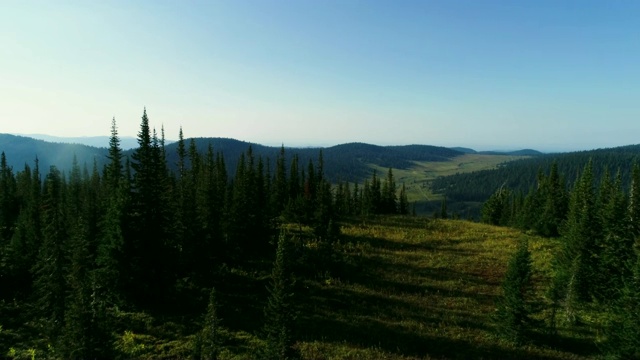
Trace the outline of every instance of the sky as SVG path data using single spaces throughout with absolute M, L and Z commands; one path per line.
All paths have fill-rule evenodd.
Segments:
M 640 143 L 640 1 L 484 0 L 350 0 L 64 1 L 0 0 L 0 133 L 82 136 L 110 135 L 111 118 L 115 117 L 120 136 L 136 136 L 145 107 L 152 127 L 165 129 L 167 139 L 176 139 L 181 126 L 185 137 L 226 137 L 268 145 L 303 146 L 329 146 L 353 141 L 384 145 L 421 144 L 470 147 L 479 150 L 532 148 L 544 151 L 582 150 Z

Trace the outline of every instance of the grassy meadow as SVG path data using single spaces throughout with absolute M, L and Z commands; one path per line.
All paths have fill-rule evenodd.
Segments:
M 431 182 L 437 177 L 477 171 L 493 169 L 506 162 L 527 158 L 529 156 L 499 155 L 469 154 L 465 154 L 442 162 L 414 162 L 414 166 L 408 169 L 393 169 L 397 184 L 404 183 L 406 187 L 408 200 L 411 202 L 421 202 L 438 201 L 442 200 L 442 195 L 432 193 L 431 188 Z M 381 177 L 386 175 L 387 169 L 379 167 L 374 167 L 378 172 Z
M 333 250 L 323 253 L 322 245 L 304 236 L 305 230 L 292 225 L 291 232 L 300 232 L 295 237 L 302 263 L 298 265 L 295 299 L 297 314 L 295 337 L 303 360 L 335 359 L 581 359 L 594 357 L 597 352 L 594 340 L 597 336 L 585 327 L 572 330 L 559 328 L 559 333 L 552 336 L 537 331 L 529 344 L 519 347 L 501 340 L 496 336 L 492 318 L 500 292 L 500 286 L 509 258 L 516 248 L 517 239 L 524 236 L 528 239 L 533 258 L 535 290 L 534 305 L 546 305 L 545 293 L 550 275 L 550 263 L 557 240 L 525 235 L 516 230 L 463 221 L 435 220 L 418 217 L 381 217 L 344 223 L 340 242 L 332 245 Z M 222 359 L 252 359 L 250 353 L 261 344 L 257 322 L 261 315 L 261 299 L 225 298 L 222 305 L 227 348 L 222 353 Z M 266 285 L 266 275 L 236 273 L 232 283 L 236 290 L 245 286 L 254 288 Z M 549 314 L 541 312 L 537 316 L 542 322 Z

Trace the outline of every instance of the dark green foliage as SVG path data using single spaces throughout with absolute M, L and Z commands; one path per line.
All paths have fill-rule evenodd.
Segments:
M 295 312 L 293 306 L 293 287 L 294 283 L 291 271 L 291 257 L 290 241 L 282 232 L 278 239 L 276 255 L 271 275 L 271 282 L 269 288 L 269 296 L 265 311 L 266 324 L 264 330 L 266 337 L 266 343 L 264 351 L 261 358 L 267 360 L 275 360 L 296 359 L 295 352 L 292 346 L 294 344 L 293 333 L 293 329 L 295 317 Z
M 386 214 L 395 214 L 398 212 L 397 205 L 397 197 L 396 193 L 397 191 L 395 181 L 393 174 L 392 168 L 389 168 L 388 171 L 387 176 L 383 184 L 381 192 L 381 213 Z
M 52 343 L 56 343 L 64 325 L 65 302 L 67 289 L 65 275 L 66 261 L 65 251 L 67 235 L 67 228 L 65 221 L 62 192 L 63 185 L 61 175 L 55 167 L 51 168 L 44 181 L 43 201 L 42 206 L 43 210 L 42 217 L 43 225 L 42 232 L 43 238 L 37 259 L 33 267 L 34 279 L 34 291 L 36 310 L 40 319 L 42 332 L 45 338 Z
M 209 300 L 203 326 L 198 338 L 199 352 L 199 358 L 209 360 L 217 360 L 222 347 L 222 343 L 220 333 L 221 328 L 220 323 L 221 320 L 218 315 L 218 312 L 215 288 L 212 288 L 210 293 Z
M 78 155 L 65 174 L 52 167 L 42 184 L 37 158 L 34 166 L 15 171 L 4 157 L 0 158 L 0 323 L 0 352 L 14 346 L 21 352 L 33 347 L 39 356 L 53 358 L 104 358 L 144 356 L 183 358 L 193 352 L 194 357 L 211 358 L 234 351 L 244 341 L 243 355 L 267 343 L 265 351 L 256 358 L 295 358 L 294 339 L 304 345 L 310 333 L 293 325 L 314 324 L 316 313 L 306 311 L 296 320 L 296 310 L 319 293 L 332 293 L 339 299 L 347 281 L 365 285 L 372 281 L 359 272 L 359 265 L 386 266 L 378 257 L 364 256 L 370 246 L 394 252 L 399 243 L 339 233 L 351 220 L 363 224 L 385 218 L 361 216 L 410 212 L 404 185 L 397 189 L 391 168 L 383 178 L 374 173 L 364 184 L 339 182 L 333 187 L 329 180 L 333 151 L 323 151 L 314 163 L 309 156 L 282 150 L 266 155 L 248 146 L 233 160 L 231 177 L 221 151 L 209 144 L 201 150 L 202 139 L 185 142 L 183 137 L 169 149 L 151 128 L 145 110 L 138 139 L 140 147 L 129 157 L 120 149 L 115 120 L 112 121 L 110 147 L 91 164 Z M 571 192 L 571 211 L 567 210 L 568 193 L 561 176 L 552 168 L 548 176 L 541 172 L 529 195 L 505 191 L 488 217 L 498 224 L 514 224 L 551 237 L 562 228 L 562 253 L 557 259 L 552 297 L 555 306 L 570 309 L 594 298 L 611 309 L 612 329 L 626 329 L 621 333 L 608 332 L 610 343 L 621 349 L 632 349 L 637 320 L 621 316 L 638 306 L 631 279 L 632 245 L 637 233 L 635 218 L 639 217 L 634 180 L 629 197 L 625 194 L 624 168 L 615 179 L 604 180 L 595 198 L 595 177 L 586 170 Z M 501 304 L 500 321 L 510 325 L 506 336 L 520 342 L 530 327 L 525 315 L 531 312 L 525 291 L 521 303 L 506 280 L 526 278 L 505 277 L 505 299 Z M 263 287 L 271 259 L 274 229 L 289 227 L 301 236 L 292 240 L 281 234 L 268 291 Z M 421 222 L 393 216 L 395 227 L 414 226 L 429 232 L 435 222 Z M 386 306 L 385 299 L 365 298 L 376 308 Z M 203 327 L 198 326 L 206 302 L 210 302 Z M 401 249 L 418 249 L 427 244 L 405 243 Z M 295 265 L 299 288 L 294 288 L 291 262 Z M 333 300 L 320 303 L 316 310 L 334 306 Z M 440 211 L 441 218 L 450 204 L 448 196 Z M 264 303 L 265 327 L 258 321 Z M 386 329 L 375 338 L 396 334 Z M 392 290 L 389 284 L 373 281 L 382 288 Z M 293 293 L 310 292 L 294 301 Z M 220 327 L 220 317 L 225 317 L 225 328 Z M 422 336 L 408 343 L 423 343 Z M 426 353 L 418 346 L 414 355 Z M 241 333 L 245 340 L 230 337 Z M 401 291 L 413 292 L 409 285 Z
M 489 198 L 483 207 L 482 214 L 482 221 L 489 224 L 496 225 L 506 225 L 510 214 L 509 209 L 510 191 L 504 188 L 501 188 Z
M 502 284 L 502 297 L 499 301 L 495 316 L 497 329 L 500 334 L 508 340 L 517 343 L 521 343 L 526 340 L 532 321 L 530 317 L 532 310 L 528 302 L 530 298 L 532 290 L 531 278 L 532 274 L 531 255 L 528 248 L 528 244 L 526 240 L 521 240 L 518 245 L 517 249 L 510 261 Z
M 637 310 L 640 309 L 640 257 L 636 257 L 632 267 L 632 275 L 627 278 L 625 286 L 621 289 L 621 295 L 618 301 L 613 306 L 612 318 L 609 323 L 606 330 L 607 339 L 603 347 L 605 352 L 614 359 L 640 359 L 640 312 Z
M 532 215 L 537 212 L 539 215 L 536 222 L 531 227 L 543 236 L 555 237 L 559 235 L 562 224 L 566 217 L 568 203 L 568 199 L 564 183 L 558 172 L 558 167 L 555 161 L 551 166 L 550 172 L 548 178 L 543 175 L 539 176 L 539 182 L 538 189 L 541 208 L 530 208 Z
M 98 171 L 100 160 L 94 161 L 90 171 L 85 163 L 83 170 L 76 156 L 66 176 L 53 166 L 42 185 L 37 158 L 33 170 L 28 166 L 15 175 L 4 157 L 0 158 L 0 220 L 1 312 L 8 300 L 19 314 L 1 325 L 9 327 L 6 333 L 18 333 L 29 340 L 18 345 L 32 347 L 52 358 L 110 358 L 144 353 L 142 344 L 150 344 L 159 333 L 151 323 L 130 320 L 134 318 L 149 318 L 145 313 L 188 316 L 204 302 L 201 289 L 220 284 L 232 266 L 260 272 L 272 247 L 270 240 L 279 222 L 290 216 L 313 228 L 327 249 L 339 238 L 340 228 L 336 211 L 339 207 L 334 190 L 325 177 L 324 158 L 320 153 L 317 165 L 310 161 L 306 171 L 300 169 L 297 157 L 292 157 L 290 172 L 284 166 L 284 147 L 275 171 L 250 149 L 239 157 L 234 178 L 228 178 L 224 157 L 209 145 L 202 155 L 193 140 L 186 146 L 181 133 L 175 172 L 169 170 L 163 133 L 159 139 L 151 128 L 145 110 L 138 136 L 139 147 L 131 154 L 131 162 L 120 148 L 115 119 L 111 123 L 110 147 L 104 154 L 102 174 Z M 276 264 L 269 315 L 286 313 L 289 287 L 281 288 L 289 272 L 280 257 Z M 205 330 L 198 338 L 198 350 L 206 359 L 215 356 L 211 331 Z M 341 193 L 342 215 L 353 215 L 355 201 L 360 201 L 345 184 Z M 286 334 L 270 332 L 272 339 L 290 339 L 291 329 Z M 275 327 L 286 323 L 286 316 L 275 315 Z M 212 324 L 211 313 L 216 301 L 212 296 L 208 324 Z
M 632 167 L 631 183 L 629 193 L 629 219 L 631 227 L 631 232 L 634 237 L 639 238 L 640 234 L 640 165 L 635 161 Z
M 168 298 L 173 284 L 173 277 L 175 273 L 172 268 L 175 263 L 175 246 L 170 229 L 172 224 L 169 199 L 171 194 L 162 141 L 158 139 L 154 129 L 152 137 L 147 116 L 145 109 L 142 117 L 142 121 L 138 139 L 139 147 L 132 155 L 133 161 L 131 165 L 134 171 L 132 186 L 132 206 L 131 221 L 136 224 L 132 230 L 134 240 L 126 251 L 129 257 L 128 263 L 132 265 L 130 269 L 131 277 L 128 288 L 140 304 L 160 306 L 166 305 L 157 301 L 158 298 Z
M 444 193 L 451 202 L 462 201 L 466 202 L 485 201 L 494 193 L 497 188 L 504 186 L 516 192 L 526 192 L 536 185 L 540 169 L 550 169 L 553 163 L 557 164 L 558 172 L 566 176 L 564 181 L 570 184 L 575 182 L 577 176 L 589 161 L 593 160 L 594 177 L 600 179 L 605 166 L 614 169 L 621 168 L 623 184 L 627 187 L 630 182 L 631 172 L 630 164 L 637 162 L 640 155 L 640 144 L 615 148 L 546 155 L 510 162 L 503 165 L 494 170 L 487 170 L 440 177 L 433 181 L 432 188 L 436 193 Z
M 444 219 L 448 219 L 448 215 L 446 198 L 441 201 L 441 205 L 439 218 Z
M 399 214 L 403 215 L 407 215 L 409 212 L 409 205 L 407 197 L 405 184 L 403 183 L 401 188 L 399 197 L 398 210 Z
M 565 285 L 566 297 L 565 306 L 571 318 L 574 302 L 589 301 L 594 293 L 593 278 L 597 276 L 597 243 L 601 235 L 600 222 L 596 212 L 594 200 L 593 177 L 592 163 L 588 163 L 581 176 L 576 183 L 572 192 L 566 226 L 563 232 L 563 245 L 557 260 L 557 272 L 569 274 L 568 281 Z
M 619 171 L 614 182 L 602 181 L 599 202 L 600 221 L 602 228 L 602 234 L 596 243 L 597 248 L 599 265 L 597 281 L 598 291 L 596 295 L 600 300 L 607 301 L 615 300 L 619 295 L 619 291 L 624 285 L 624 279 L 629 277 L 630 266 L 633 262 L 634 251 L 633 246 L 634 242 L 627 199 L 622 189 L 620 172 Z

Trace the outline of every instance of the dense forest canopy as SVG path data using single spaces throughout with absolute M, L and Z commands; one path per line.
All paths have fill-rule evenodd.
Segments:
M 205 312 L 207 300 L 212 303 L 214 286 L 229 286 L 223 281 L 229 268 L 251 268 L 270 261 L 277 247 L 270 309 L 272 317 L 267 316 L 268 328 L 275 337 L 285 324 L 280 319 L 280 309 L 286 306 L 288 269 L 282 254 L 290 240 L 277 236 L 282 223 L 292 223 L 311 228 L 319 241 L 334 242 L 339 231 L 337 224 L 340 216 L 408 213 L 409 207 L 403 189 L 396 185 L 392 170 L 379 176 L 375 173 L 360 187 L 341 181 L 333 188 L 327 179 L 322 150 L 318 151 L 316 160 L 301 161 L 298 154 L 289 155 L 283 146 L 272 160 L 256 154 L 252 144 L 238 154 L 233 174 L 229 174 L 225 158 L 209 144 L 203 152 L 196 140 L 185 141 L 180 131 L 174 157 L 168 158 L 163 133 L 159 136 L 151 126 L 145 110 L 138 135 L 139 146 L 128 155 L 120 148 L 115 118 L 112 124 L 111 140 L 102 166 L 96 161 L 82 167 L 75 156 L 70 171 L 61 171 L 54 165 L 43 169 L 38 160 L 14 171 L 3 152 L 0 167 L 0 283 L 1 346 L 36 349 L 47 357 L 78 358 L 130 357 L 136 352 L 127 348 L 127 334 L 139 327 L 137 318 L 147 313 L 194 317 Z M 212 344 L 201 343 L 202 349 L 211 349 Z M 202 331 L 209 334 L 213 330 L 205 325 Z M 272 338 L 271 345 L 284 340 Z M 278 351 L 270 347 L 270 357 Z
M 484 201 L 499 188 L 504 186 L 514 191 L 528 192 L 536 183 L 539 173 L 549 168 L 555 162 L 559 171 L 567 182 L 573 183 L 584 166 L 591 160 L 598 180 L 606 169 L 614 172 L 620 169 L 623 185 L 628 188 L 630 181 L 630 169 L 629 164 L 640 160 L 640 145 L 630 145 L 621 147 L 566 153 L 550 154 L 509 162 L 496 169 L 441 177 L 435 180 L 432 185 L 435 192 L 445 194 L 450 201 Z

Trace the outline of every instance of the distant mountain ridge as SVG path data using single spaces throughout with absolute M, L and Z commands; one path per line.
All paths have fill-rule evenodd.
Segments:
M 100 169 L 105 162 L 108 151 L 107 148 L 101 148 L 80 144 L 58 143 L 49 142 L 28 137 L 5 134 L 0 134 L 0 152 L 4 152 L 9 166 L 13 167 L 14 172 L 24 169 L 25 165 L 29 165 L 33 169 L 37 157 L 38 163 L 41 173 L 47 173 L 49 168 L 54 165 L 63 171 L 71 168 L 75 156 L 78 163 L 83 167 L 92 168 L 95 160 Z
M 533 149 L 525 149 L 510 151 L 500 151 L 496 150 L 492 151 L 477 151 L 473 149 L 464 147 L 452 147 L 451 149 L 467 154 L 472 154 L 495 155 L 501 155 L 524 156 L 534 156 L 545 155 L 541 152 Z
M 316 162 L 321 149 L 323 154 L 325 175 L 332 181 L 359 181 L 372 175 L 371 165 L 387 168 L 407 169 L 412 166 L 414 161 L 446 161 L 454 157 L 469 153 L 479 153 L 472 149 L 462 148 L 450 148 L 427 145 L 409 145 L 381 146 L 358 142 L 325 147 L 285 147 L 286 165 L 289 166 L 294 155 L 298 156 L 300 168 L 312 161 Z M 41 171 L 46 172 L 50 166 L 54 165 L 64 172 L 72 168 L 74 154 L 80 167 L 86 167 L 90 170 L 95 164 L 100 171 L 107 161 L 109 136 L 93 137 L 74 137 L 68 138 L 43 135 L 36 135 L 49 141 L 35 139 L 31 137 L 6 134 L 0 134 L 0 150 L 5 152 L 8 163 L 16 171 L 21 170 L 27 164 L 32 167 L 37 156 Z M 234 175 L 237 160 L 250 146 L 255 157 L 270 161 L 271 168 L 275 167 L 275 160 L 280 151 L 280 147 L 262 145 L 229 138 L 192 138 L 199 153 L 205 154 L 210 144 L 216 152 L 221 152 L 224 156 L 229 174 Z M 170 168 L 175 168 L 178 161 L 177 150 L 177 142 L 166 142 L 167 163 Z M 120 142 L 126 156 L 131 155 L 137 146 L 137 138 L 123 137 Z M 531 155 L 540 153 L 533 150 L 520 150 L 522 151 L 499 154 Z M 185 139 L 188 147 L 192 139 Z
M 307 166 L 310 160 L 316 162 L 322 149 L 325 175 L 333 181 L 359 181 L 371 174 L 370 164 L 383 167 L 406 168 L 412 165 L 412 161 L 444 161 L 463 153 L 448 148 L 425 145 L 383 146 L 361 143 L 350 143 L 327 147 L 308 147 L 302 148 L 284 147 L 288 167 L 294 155 L 298 156 L 300 167 Z M 5 153 L 8 163 L 16 171 L 22 170 L 26 164 L 33 167 L 37 156 L 41 172 L 46 172 L 52 164 L 64 171 L 70 170 L 73 163 L 74 154 L 79 165 L 91 169 L 95 163 L 99 170 L 106 164 L 108 151 L 105 145 L 99 147 L 73 143 L 67 143 L 62 141 L 74 142 L 85 141 L 108 145 L 108 137 L 74 138 L 46 137 L 57 142 L 46 141 L 24 136 L 0 134 L 0 151 Z M 223 153 L 230 176 L 234 174 L 237 160 L 250 146 L 255 157 L 261 157 L 270 163 L 273 170 L 275 160 L 281 148 L 225 138 L 192 138 L 199 153 L 205 154 L 210 144 L 216 152 Z M 166 145 L 167 163 L 170 168 L 175 168 L 178 161 L 177 150 L 178 143 L 174 142 Z M 132 155 L 134 148 L 124 151 L 127 156 Z M 192 139 L 185 139 L 188 147 Z
M 61 137 L 42 134 L 11 134 L 18 136 L 27 137 L 48 142 L 71 144 L 78 144 L 101 148 L 108 148 L 110 136 L 97 136 L 75 137 Z M 125 150 L 136 148 L 138 145 L 137 139 L 133 137 L 128 137 L 120 137 L 120 144 L 122 149 Z M 172 142 L 171 140 L 166 143 Z

